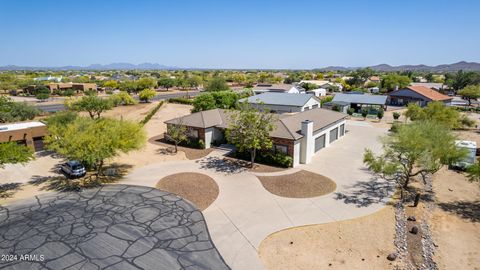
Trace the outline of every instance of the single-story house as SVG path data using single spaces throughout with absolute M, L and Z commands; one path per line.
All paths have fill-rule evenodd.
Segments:
M 336 106 L 342 112 L 346 113 L 349 108 L 353 108 L 357 113 L 364 107 L 378 107 L 386 110 L 387 96 L 379 95 L 355 94 L 350 94 L 336 93 L 332 101 L 328 104 L 324 104 L 324 107 L 332 107 Z
M 36 121 L 30 122 L 24 122 L 4 124 L 0 125 L 0 143 L 9 142 L 13 142 L 30 147 L 33 151 L 39 151 L 43 150 L 43 139 L 47 132 L 47 127 L 44 123 Z
M 343 85 L 340 83 L 332 82 L 325 80 L 302 80 L 301 79 L 300 84 L 305 83 L 313 84 L 319 86 L 317 87 L 329 90 L 336 89 L 334 90 L 342 91 L 343 89 Z
M 97 90 L 97 85 L 94 83 L 51 83 L 46 86 L 52 91 L 57 90 L 65 90 L 70 89 L 78 91 Z
M 422 86 L 438 91 L 442 91 L 447 89 L 449 87 L 442 83 L 438 83 L 420 82 L 413 82 L 409 84 L 411 85 L 409 86 Z
M 452 97 L 442 94 L 432 89 L 428 88 L 424 86 L 410 86 L 403 89 L 400 89 L 389 93 L 390 103 L 392 105 L 402 106 L 406 105 L 410 103 L 415 103 L 421 106 L 425 106 L 429 103 L 433 101 L 439 101 L 447 104 L 451 103 Z
M 327 92 L 327 89 L 321 88 L 317 88 L 319 89 L 313 89 L 306 92 L 308 94 L 312 94 L 316 96 L 317 97 L 326 96 Z
M 275 115 L 275 128 L 270 134 L 273 144 L 272 151 L 281 152 L 290 156 L 293 158 L 293 166 L 309 163 L 314 154 L 326 147 L 344 135 L 345 131 L 346 115 L 338 112 L 318 108 L 290 115 Z M 203 111 L 166 121 L 167 129 L 174 125 L 182 125 L 188 127 L 188 137 L 191 139 L 203 140 L 205 144 L 205 148 L 210 148 L 213 143 L 223 140 L 224 132 L 229 124 L 231 111 L 220 109 L 212 109 L 214 110 Z
M 293 93 L 291 94 L 305 93 L 305 89 L 300 86 L 296 84 L 273 84 L 261 83 L 263 84 L 258 84 L 251 90 L 256 94 L 269 92 L 282 93 Z
M 247 98 L 241 99 L 240 102 L 247 102 L 255 108 L 260 109 L 267 109 L 274 113 L 286 113 L 299 112 L 320 107 L 320 100 L 312 94 L 303 94 L 281 93 L 264 93 L 257 95 L 251 96 Z

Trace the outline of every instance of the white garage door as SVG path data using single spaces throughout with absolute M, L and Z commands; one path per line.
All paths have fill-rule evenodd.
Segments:
M 325 147 L 325 134 L 321 136 L 319 136 L 319 137 L 315 139 L 315 152 L 319 151 L 320 150 Z
M 330 133 L 330 138 L 329 142 L 331 143 L 336 140 L 337 140 L 338 136 L 338 127 L 336 128 L 331 130 Z

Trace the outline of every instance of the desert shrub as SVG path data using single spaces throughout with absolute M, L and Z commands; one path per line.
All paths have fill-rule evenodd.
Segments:
M 400 118 L 401 114 L 397 112 L 393 112 L 393 116 L 394 120 L 398 120 Z
M 354 109 L 352 108 L 348 108 L 347 110 L 347 114 L 351 116 L 353 115 L 354 111 Z
M 293 163 L 293 158 L 287 155 L 280 152 L 275 153 L 271 151 L 259 151 L 255 157 L 255 161 L 259 163 L 276 166 L 288 168 L 288 167 L 292 167 Z M 235 155 L 236 158 L 248 161 L 250 161 L 250 153 L 248 152 L 239 152 L 237 151 Z
M 384 110 L 383 109 L 379 109 L 377 112 L 377 117 L 381 120 L 384 116 Z
M 194 101 L 192 99 L 188 99 L 183 97 L 175 97 L 177 98 L 172 98 L 168 99 L 168 102 L 173 103 L 184 104 L 188 105 L 192 105 Z
M 155 108 L 151 110 L 148 114 L 140 123 L 143 125 L 144 125 L 156 114 L 163 104 L 165 102 L 161 101 Z

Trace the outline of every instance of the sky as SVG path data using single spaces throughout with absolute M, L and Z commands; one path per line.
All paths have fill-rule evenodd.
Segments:
M 413 64 L 437 65 L 462 61 L 480 61 L 480 0 L 327 0 L 276 0 L 223 0 L 184 0 L 180 1 L 164 0 L 115 0 L 78 1 L 30 0 L 0 0 L 0 65 L 43 66 L 53 66 L 103 64 L 122 62 L 137 64 L 147 62 L 186 68 L 254 68 L 277 69 L 307 69 L 331 66 L 367 66 L 385 63 L 392 65 Z

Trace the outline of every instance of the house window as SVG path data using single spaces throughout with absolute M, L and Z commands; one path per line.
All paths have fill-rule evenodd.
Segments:
M 273 147 L 274 152 L 276 153 L 280 153 L 287 154 L 288 152 L 288 146 L 284 145 L 280 145 L 274 144 Z
M 188 137 L 192 138 L 196 138 L 200 137 L 198 135 L 198 130 L 196 129 L 188 129 L 187 134 Z

